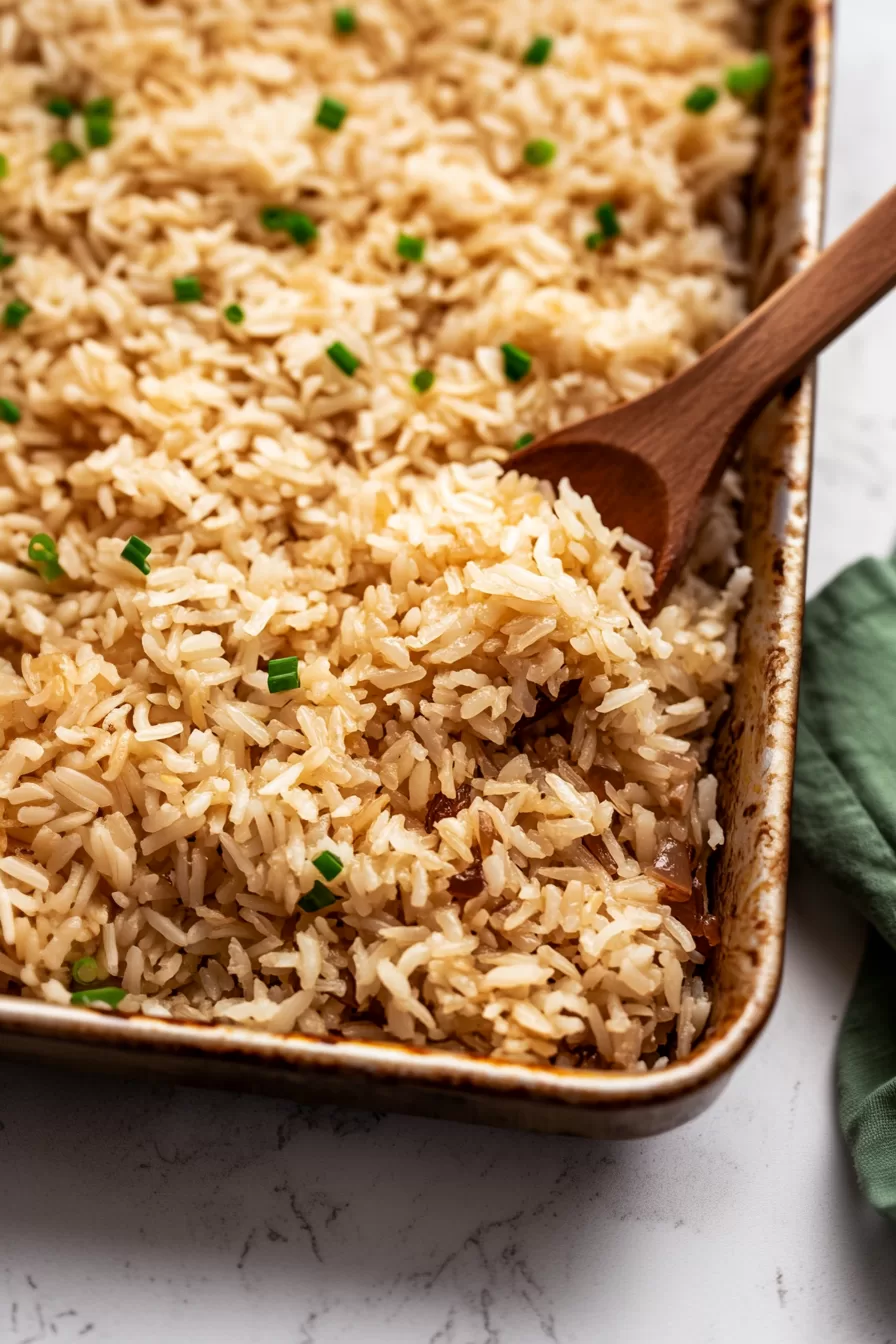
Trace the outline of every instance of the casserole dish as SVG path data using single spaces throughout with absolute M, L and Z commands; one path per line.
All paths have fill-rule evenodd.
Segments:
M 717 747 L 722 819 L 728 839 L 714 882 L 716 910 L 721 914 L 725 937 L 712 974 L 714 1015 L 702 1046 L 686 1061 L 650 1073 L 626 1074 L 513 1064 L 385 1043 L 268 1036 L 235 1027 L 86 1014 L 25 1000 L 0 998 L 0 1047 L 8 1053 L 52 1055 L 64 1062 L 181 1076 L 188 1080 L 284 1092 L 293 1095 L 599 1136 L 642 1135 L 680 1122 L 706 1105 L 769 1014 L 780 972 L 804 564 L 811 419 L 811 379 L 806 379 L 768 413 L 752 437 L 745 465 L 744 557 L 755 573 L 755 586 L 744 620 L 740 676 L 732 710 Z M 761 42 L 771 51 L 777 73 L 770 99 L 767 144 L 752 190 L 754 213 L 751 259 L 755 298 L 761 298 L 810 257 L 818 244 L 829 45 L 828 9 L 820 0 L 777 0 L 767 9 Z

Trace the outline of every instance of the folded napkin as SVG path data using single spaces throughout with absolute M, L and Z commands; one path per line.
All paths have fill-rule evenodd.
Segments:
M 853 997 L 844 1020 L 838 1048 L 838 1081 L 841 1123 L 864 1193 L 875 1208 L 896 1219 L 896 557 L 884 561 L 865 559 L 844 572 L 807 606 L 794 803 L 794 836 L 810 858 L 850 898 L 873 925 Z

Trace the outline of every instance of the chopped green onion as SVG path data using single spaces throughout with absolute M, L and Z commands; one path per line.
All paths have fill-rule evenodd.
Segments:
M 331 881 L 337 878 L 343 870 L 344 866 L 341 860 L 331 851 L 325 850 L 312 860 L 313 864 L 321 874 L 326 881 Z
M 281 658 L 269 660 L 267 672 L 268 690 L 271 694 L 298 689 L 300 685 L 300 678 L 298 670 L 298 658 L 294 656 L 287 656 Z
M 113 100 L 109 97 L 105 96 L 89 100 L 85 105 L 84 112 L 86 116 L 93 116 L 107 118 L 111 118 L 114 113 L 114 107 Z
M 513 450 L 516 451 L 524 448 L 528 446 L 534 441 L 535 437 L 533 433 L 523 433 L 516 441 L 513 446 Z
M 548 164 L 554 159 L 556 152 L 556 147 L 554 143 L 545 139 L 536 139 L 527 143 L 522 154 L 525 162 L 531 166 L 544 166 Z
M 595 211 L 596 220 L 600 225 L 604 238 L 608 240 L 620 235 L 621 229 L 615 207 L 611 202 L 606 202 L 599 205 Z
M 150 574 L 150 567 L 146 560 L 151 551 L 151 547 L 139 537 L 132 535 L 128 540 L 121 552 L 121 557 L 136 567 L 145 575 Z
M 435 380 L 435 373 L 429 369 L 421 368 L 414 373 L 410 380 L 415 391 L 421 394 L 427 393 L 432 387 Z
M 331 131 L 336 131 L 340 129 L 348 111 L 347 106 L 339 100 L 326 96 L 321 99 L 315 119 L 316 124 Z
M 396 244 L 396 251 L 403 259 L 414 262 L 423 261 L 426 243 L 424 238 L 405 234 L 400 232 Z
M 719 97 L 718 91 L 711 86 L 705 84 L 696 86 L 685 99 L 683 105 L 688 112 L 697 115 L 703 115 L 715 105 Z
M 63 139 L 53 143 L 48 150 L 48 157 L 52 165 L 57 172 L 79 159 L 83 157 L 80 149 L 71 140 Z
M 259 213 L 260 222 L 265 229 L 272 232 L 287 232 L 295 242 L 304 245 L 309 243 L 317 237 L 317 227 L 307 214 L 287 208 L 278 206 L 264 206 Z
M 18 423 L 21 418 L 21 412 L 18 406 L 13 402 L 6 398 L 0 397 L 0 421 L 7 424 L 12 425 Z
M 313 913 L 324 909 L 338 901 L 339 897 L 334 894 L 320 881 L 315 881 L 310 891 L 298 901 L 298 906 L 307 913 Z
M 595 217 L 601 226 L 599 230 L 588 234 L 585 239 L 585 244 L 588 249 L 595 250 L 603 246 L 621 233 L 621 228 L 615 207 L 611 202 L 604 202 L 595 209 Z
M 547 61 L 551 53 L 553 45 L 553 39 L 547 36 L 536 36 L 525 52 L 522 59 L 524 64 L 534 66 L 541 66 Z
M 75 981 L 83 985 L 89 985 L 98 978 L 99 970 L 96 960 L 90 956 L 86 956 L 76 961 L 72 966 L 72 974 Z
M 292 211 L 284 207 L 273 205 L 268 205 L 261 208 L 259 212 L 259 218 L 262 225 L 267 231 L 286 231 Z
M 339 7 L 333 10 L 332 18 L 334 30 L 341 35 L 347 35 L 352 33 L 356 30 L 357 22 L 355 12 L 351 7 Z
M 107 147 L 112 141 L 112 122 L 110 117 L 97 113 L 85 113 L 85 134 L 89 145 L 93 148 Z
M 203 290 L 201 282 L 195 276 L 187 275 L 173 278 L 172 283 L 173 293 L 175 301 L 182 303 L 203 300 Z
M 77 991 L 71 995 L 70 1002 L 72 1006 L 89 1006 L 95 1003 L 103 1003 L 113 1008 L 117 1007 L 126 996 L 126 992 L 122 989 L 117 987 L 103 987 Z
M 224 316 L 226 320 L 232 324 L 237 325 L 241 324 L 244 320 L 244 311 L 239 304 L 234 303 L 227 306 L 224 310 Z
M 767 53 L 761 51 L 748 64 L 730 67 L 727 71 L 725 81 L 727 90 L 734 96 L 745 99 L 750 99 L 762 92 L 770 82 L 772 75 L 772 63 Z
M 8 329 L 18 329 L 24 320 L 32 311 L 30 305 L 23 300 L 16 299 L 6 305 L 3 315 L 3 326 Z
M 15 255 L 0 250 L 0 270 L 6 269 L 15 263 Z
M 504 343 L 501 347 L 504 359 L 504 372 L 508 379 L 514 382 L 519 382 L 531 371 L 532 357 L 520 348 L 510 343 Z
M 341 342 L 336 341 L 326 349 L 326 354 L 335 365 L 345 374 L 351 378 L 362 362 Z
M 309 216 L 301 212 L 290 212 L 291 217 L 287 226 L 287 231 L 295 243 L 306 245 L 313 241 L 317 236 L 318 231 L 316 226 Z
M 50 97 L 45 106 L 48 113 L 60 119 L 66 120 L 72 116 L 76 109 L 74 102 L 62 95 Z
M 9 165 L 7 156 L 3 154 L 0 154 L 0 181 L 8 176 L 9 169 Z
M 29 543 L 27 553 L 29 560 L 35 565 L 45 582 L 52 582 L 63 576 L 64 571 L 59 563 L 57 546 L 54 540 L 47 534 L 34 534 Z

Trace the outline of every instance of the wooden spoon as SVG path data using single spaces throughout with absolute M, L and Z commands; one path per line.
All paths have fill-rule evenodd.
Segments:
M 558 483 L 566 477 L 577 492 L 591 496 L 604 521 L 648 545 L 652 549 L 656 589 L 651 608 L 655 613 L 680 572 L 710 496 L 736 447 L 741 432 L 760 410 L 823 349 L 896 284 L 896 187 L 805 269 L 793 277 L 699 360 L 656 391 L 612 411 L 568 427 L 513 455 L 507 466 Z

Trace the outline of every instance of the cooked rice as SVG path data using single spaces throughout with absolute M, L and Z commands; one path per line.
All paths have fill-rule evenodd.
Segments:
M 2 273 L 3 302 L 21 297 L 34 311 L 0 338 L 0 394 L 22 407 L 22 421 L 0 431 L 0 990 L 67 1004 L 74 960 L 89 954 L 127 994 L 120 1011 L 434 1044 L 521 1059 L 637 1067 L 687 1053 L 709 1014 L 698 947 L 651 866 L 664 839 L 689 845 L 695 871 L 720 841 L 713 778 L 702 770 L 733 673 L 737 611 L 749 577 L 737 564 L 731 479 L 702 537 L 691 572 L 651 627 L 638 615 L 651 591 L 650 563 L 634 541 L 604 528 L 592 502 L 499 469 L 512 444 L 644 392 L 689 362 L 740 315 L 740 180 L 753 161 L 757 122 L 730 96 L 703 118 L 682 110 L 687 90 L 745 56 L 736 0 L 361 0 L 356 34 L 334 36 L 329 0 L 12 0 L 0 8 L 0 148 L 10 168 L 0 187 L 0 226 L 15 263 Z M 114 139 L 56 174 L 46 151 L 64 132 L 44 107 L 49 94 L 115 98 Z M 274 202 L 305 210 L 320 230 L 308 249 L 259 226 L 258 208 Z M 319 876 L 311 861 L 327 848 L 345 863 L 330 908 L 306 915 L 298 903 Z M 28 540 L 38 531 L 54 536 L 66 577 L 50 588 L 27 565 Z M 624 230 L 610 248 L 585 249 L 596 203 L 615 201 Z M 269 695 L 266 661 L 295 654 L 302 688 Z M 518 384 L 504 378 L 499 346 L 509 340 L 533 353 L 533 374 Z M 338 134 L 313 125 L 324 92 L 350 108 Z M 550 168 L 526 168 L 521 146 L 549 135 L 559 148 Z M 536 31 L 555 36 L 550 62 L 530 69 L 519 56 Z M 152 545 L 148 578 L 119 554 L 131 533 Z M 337 339 L 363 361 L 349 379 L 323 353 Z M 395 255 L 399 230 L 428 240 L 422 265 Z M 174 304 L 172 279 L 199 276 L 203 302 Z M 408 384 L 418 367 L 437 373 L 425 397 Z M 220 316 L 235 301 L 246 311 L 240 327 Z M 551 719 L 537 714 L 575 690 Z M 84 148 L 78 116 L 66 132 Z

